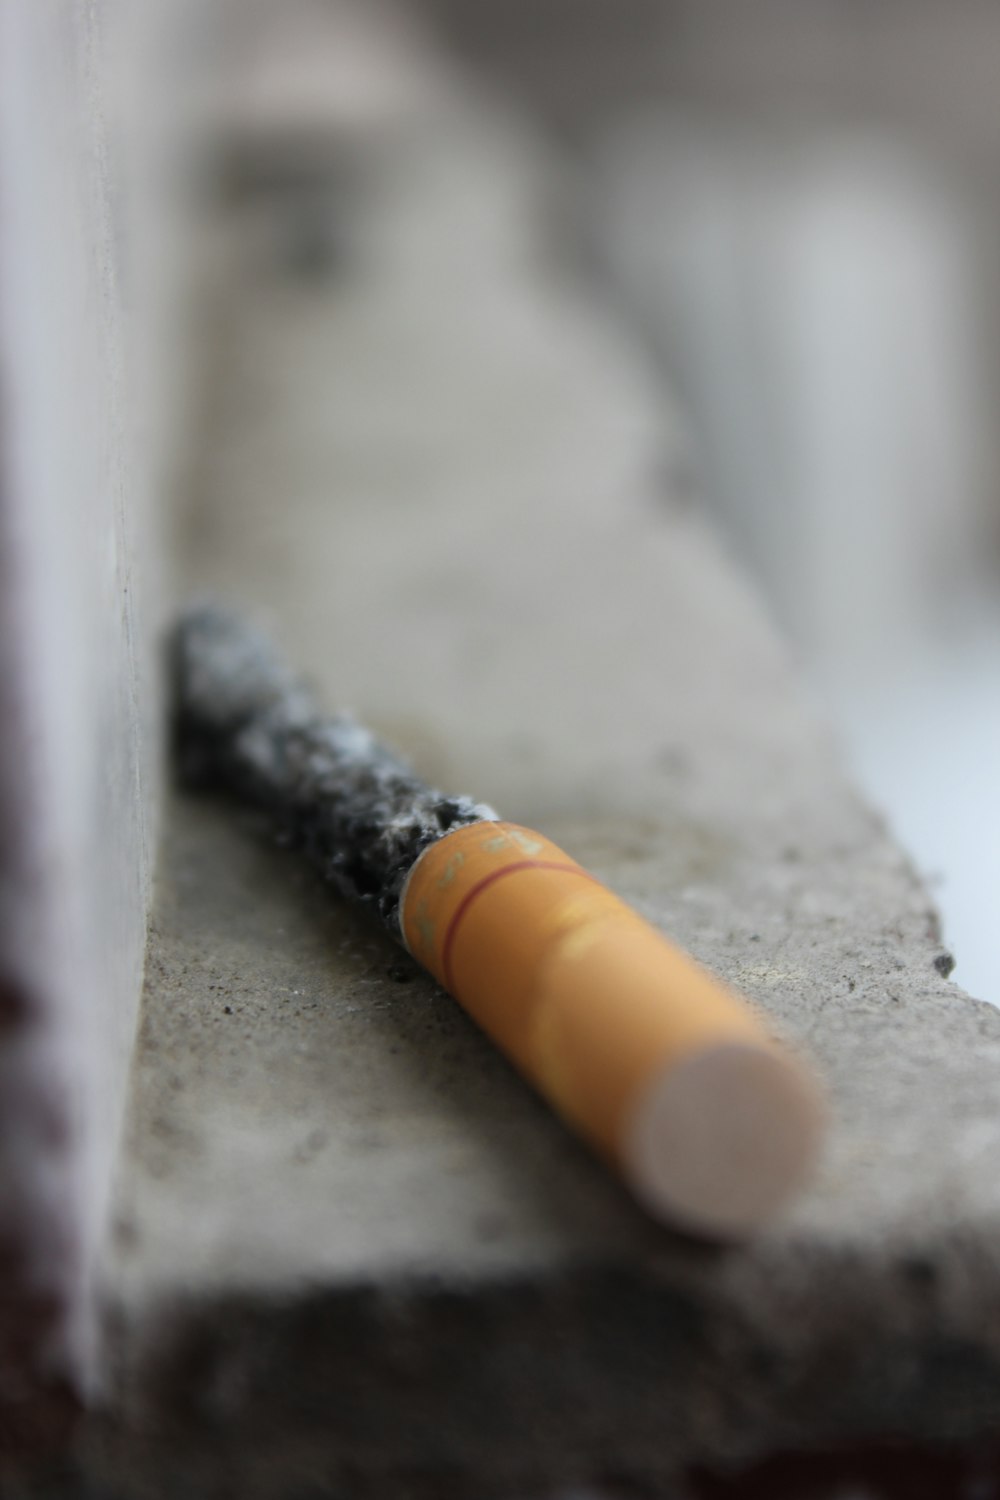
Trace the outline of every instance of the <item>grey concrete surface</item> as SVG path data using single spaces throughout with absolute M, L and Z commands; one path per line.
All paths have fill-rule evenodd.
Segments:
M 208 443 L 184 530 L 189 584 L 258 611 L 332 704 L 354 708 L 408 752 L 427 777 L 545 830 L 695 954 L 745 991 L 819 1064 L 832 1096 L 833 1134 L 819 1179 L 780 1225 L 743 1250 L 700 1248 L 653 1226 L 412 963 L 236 812 L 209 802 L 179 800 L 168 822 L 108 1296 L 114 1368 L 108 1416 L 85 1434 L 85 1472 L 119 1494 L 256 1496 L 522 1494 L 550 1485 L 626 1477 L 666 1485 L 690 1462 L 739 1463 L 769 1449 L 889 1433 L 932 1442 L 970 1439 L 995 1425 L 1000 1395 L 1000 1015 L 947 984 L 932 906 L 901 852 L 843 779 L 834 747 L 801 700 L 792 665 L 715 535 L 671 480 L 677 426 L 666 398 L 563 256 L 538 148 L 507 122 L 453 104 L 408 131 L 356 176 L 346 251 L 326 272 L 296 273 L 234 218 L 232 272 L 214 336 L 218 374 Z

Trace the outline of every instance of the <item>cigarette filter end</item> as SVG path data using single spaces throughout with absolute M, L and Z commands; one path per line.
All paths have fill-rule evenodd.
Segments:
M 740 1239 L 766 1226 L 809 1178 L 822 1137 L 823 1111 L 817 1087 L 802 1065 L 774 1047 L 720 1042 L 664 1069 L 637 1100 L 623 1140 L 623 1172 L 640 1202 L 656 1217 L 668 1219 L 718 1239 Z
M 773 1041 L 758 1015 L 542 835 L 512 824 L 487 822 L 461 828 L 428 848 L 414 866 L 402 896 L 402 929 L 408 948 L 461 1003 L 557 1110 L 613 1164 L 645 1207 L 658 1218 L 695 1232 L 722 1238 L 742 1237 L 769 1222 L 808 1177 L 822 1140 L 823 1109 L 818 1087 L 804 1065 Z

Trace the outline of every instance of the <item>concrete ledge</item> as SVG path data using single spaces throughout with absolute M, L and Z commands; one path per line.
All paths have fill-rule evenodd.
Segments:
M 964 1443 L 996 1426 L 1000 1388 L 1000 1015 L 948 985 L 932 907 L 902 855 L 843 779 L 826 736 L 803 708 L 788 661 L 709 528 L 664 487 L 673 441 L 662 394 L 551 247 L 537 149 L 502 122 L 461 110 L 411 130 L 372 172 L 351 214 L 363 257 L 327 276 L 297 281 L 246 245 L 231 280 L 216 419 L 187 533 L 190 581 L 269 615 L 331 702 L 354 707 L 397 740 L 430 778 L 548 832 L 698 956 L 749 993 L 816 1058 L 830 1085 L 837 1125 L 821 1177 L 783 1225 L 744 1251 L 708 1251 L 656 1229 L 518 1080 L 449 999 L 303 869 L 224 808 L 191 801 L 175 806 L 163 863 L 110 1291 L 116 1372 L 111 1415 L 84 1436 L 86 1473 L 121 1495 L 504 1494 L 587 1478 L 661 1483 L 697 1461 L 724 1468 L 770 1450 L 883 1436 Z

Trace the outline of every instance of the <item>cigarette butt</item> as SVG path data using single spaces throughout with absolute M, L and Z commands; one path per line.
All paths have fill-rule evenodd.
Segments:
M 414 865 L 401 898 L 401 924 L 408 950 L 442 983 L 564 1118 L 616 1167 L 641 1203 L 656 1217 L 698 1233 L 724 1238 L 740 1237 L 764 1225 L 805 1181 L 818 1153 L 824 1115 L 818 1086 L 802 1063 L 775 1042 L 756 1013 L 544 836 L 509 823 L 485 822 L 457 829 L 428 848 Z

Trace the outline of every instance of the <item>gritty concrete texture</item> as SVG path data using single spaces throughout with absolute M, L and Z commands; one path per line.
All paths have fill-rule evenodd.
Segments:
M 947 983 L 932 906 L 902 854 L 844 780 L 828 737 L 804 708 L 789 661 L 709 526 L 670 491 L 674 424 L 661 391 L 561 256 L 537 148 L 504 121 L 453 105 L 381 152 L 351 208 L 356 259 L 298 281 L 238 232 L 222 322 L 213 426 L 185 535 L 190 584 L 258 610 L 330 705 L 352 708 L 407 751 L 427 778 L 551 835 L 673 937 L 755 999 L 818 1064 L 831 1092 L 833 1132 L 819 1178 L 783 1221 L 745 1250 L 705 1249 L 653 1226 L 409 959 L 242 816 L 209 800 L 179 800 L 169 820 L 108 1295 L 114 1369 L 109 1416 L 86 1435 L 85 1465 L 118 1496 L 508 1495 L 597 1478 L 667 1482 L 689 1463 L 740 1464 L 769 1449 L 900 1435 L 935 1443 L 971 1439 L 995 1425 L 1000 1404 L 1000 1015 Z

